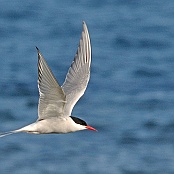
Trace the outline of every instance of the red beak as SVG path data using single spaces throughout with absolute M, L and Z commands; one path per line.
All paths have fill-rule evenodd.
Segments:
M 86 127 L 88 130 L 97 131 L 96 129 L 88 125 Z

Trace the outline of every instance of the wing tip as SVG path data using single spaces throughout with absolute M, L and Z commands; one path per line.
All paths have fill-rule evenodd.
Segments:
M 40 52 L 39 48 L 36 46 L 35 47 L 38 53 Z
M 83 31 L 86 33 L 87 32 L 88 34 L 88 29 L 86 24 L 84 20 L 82 22 L 83 27 Z
M 85 25 L 86 25 L 85 21 L 83 19 L 82 24 Z

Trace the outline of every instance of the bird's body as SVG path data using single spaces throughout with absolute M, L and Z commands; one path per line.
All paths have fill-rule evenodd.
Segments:
M 42 119 L 44 120 L 36 121 L 36 122 L 26 126 L 18 130 L 18 131 L 23 132 L 31 133 L 36 134 L 42 134 L 59 133 L 61 134 L 65 133 L 76 132 L 74 131 L 82 130 L 83 126 L 77 124 L 70 118 L 72 117 L 51 117 L 53 118 Z M 58 126 L 58 123 L 61 123 L 61 125 Z M 78 128 L 79 125 L 79 130 Z
M 84 21 L 83 24 L 83 29 L 82 34 L 77 52 L 69 70 L 66 77 L 65 81 L 61 87 L 56 80 L 51 70 L 47 64 L 44 58 L 37 47 L 36 48 L 38 52 L 38 87 L 40 96 L 39 100 L 38 109 L 38 117 L 37 121 L 33 123 L 19 129 L 13 131 L 2 133 L 1 132 L 0 137 L 1 137 L 15 133 L 22 132 L 37 134 L 64 133 L 68 133 L 86 129 L 92 130 L 96 131 L 96 129 L 90 126 L 84 121 L 76 117 L 72 117 L 71 114 L 73 108 L 76 103 L 84 93 L 86 89 L 90 76 L 91 52 L 91 48 L 89 35 L 87 27 Z

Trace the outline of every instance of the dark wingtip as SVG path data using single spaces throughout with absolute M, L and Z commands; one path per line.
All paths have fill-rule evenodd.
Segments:
M 39 50 L 37 46 L 35 46 L 36 49 L 39 53 Z
M 85 25 L 86 27 L 86 25 L 85 21 L 82 21 L 83 28 Z

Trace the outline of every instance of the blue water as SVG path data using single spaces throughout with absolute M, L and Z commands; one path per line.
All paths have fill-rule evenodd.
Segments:
M 92 46 L 92 57 L 91 78 L 86 92 L 73 110 L 73 115 L 83 119 L 90 125 L 98 129 L 98 132 L 86 131 L 63 135 L 33 135 L 21 133 L 5 137 L 0 139 L 0 173 L 27 174 L 63 174 L 82 174 L 107 174 L 170 174 L 174 173 L 174 45 L 174 1 L 166 0 L 143 1 L 137 0 L 79 1 L 48 1 L 44 0 L 16 1 L 0 0 L 0 132 L 16 129 L 35 121 L 37 117 L 38 92 L 37 85 L 37 55 L 35 45 L 39 48 L 53 71 L 60 84 L 62 84 L 69 67 L 75 55 L 81 33 L 83 19 L 87 23 L 90 34 Z

